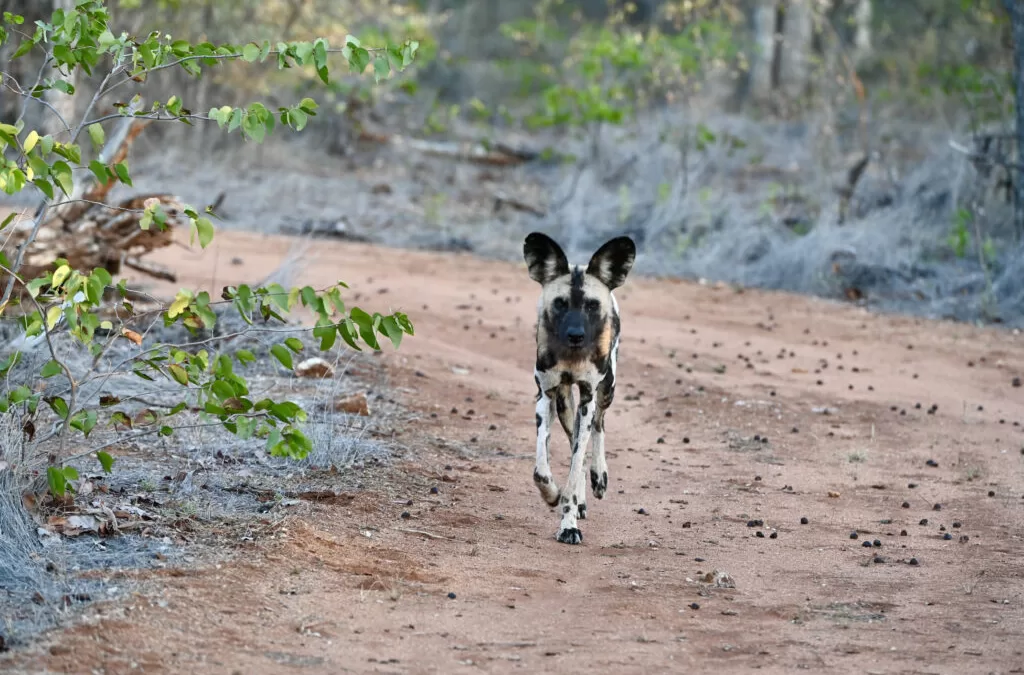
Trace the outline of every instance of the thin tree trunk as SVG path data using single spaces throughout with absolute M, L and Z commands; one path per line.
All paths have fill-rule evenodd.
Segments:
M 757 0 L 752 17 L 753 30 L 756 53 L 752 55 L 750 74 L 750 96 L 754 101 L 759 103 L 767 101 L 771 95 L 773 87 L 773 74 L 776 49 L 776 37 L 778 0 Z
M 813 33 L 813 18 L 810 0 L 788 0 L 784 16 L 780 62 L 779 83 L 782 92 L 789 100 L 799 99 L 805 92 L 809 78 L 809 59 Z
M 872 46 L 872 35 L 871 31 L 872 11 L 872 0 L 857 0 L 857 4 L 854 11 L 853 17 L 855 26 L 854 43 L 854 63 L 860 63 L 871 54 Z
M 1003 0 L 1010 18 L 1014 45 L 1014 78 L 1016 94 L 1015 102 L 1016 114 L 1017 160 L 1014 164 L 1018 164 L 1024 160 L 1024 0 Z M 1018 170 L 1013 172 L 1015 223 L 1018 239 L 1024 237 L 1024 175 Z

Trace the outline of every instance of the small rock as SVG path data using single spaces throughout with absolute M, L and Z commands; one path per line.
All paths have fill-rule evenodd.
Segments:
M 358 393 L 335 401 L 334 406 L 335 411 L 356 414 L 360 416 L 369 416 L 368 402 L 364 393 Z
M 849 537 L 852 541 L 858 539 L 859 534 L 855 531 L 850 533 Z
M 690 608 L 694 610 L 698 610 L 700 609 L 700 605 L 698 603 L 694 602 L 689 605 Z
M 456 593 L 453 592 L 449 592 L 447 595 L 448 598 L 453 600 L 457 598 Z
M 912 557 L 908 562 L 909 565 L 913 566 L 917 566 L 919 565 L 919 561 L 916 557 Z
M 809 521 L 807 517 L 801 517 L 800 522 L 800 524 L 805 525 L 809 523 Z
M 328 362 L 322 358 L 318 357 L 312 357 L 302 361 L 295 366 L 295 372 L 297 376 L 302 377 L 325 378 L 334 376 L 334 367 Z

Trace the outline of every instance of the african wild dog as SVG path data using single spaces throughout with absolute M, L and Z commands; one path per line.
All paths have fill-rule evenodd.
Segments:
M 560 506 L 561 521 L 557 539 L 567 544 L 580 544 L 583 538 L 576 519 L 586 519 L 586 487 L 584 473 L 588 442 L 593 432 L 593 452 L 590 473 L 593 496 L 602 498 L 608 486 L 608 475 L 604 447 L 604 416 L 614 397 L 617 352 L 620 332 L 619 308 L 611 291 L 623 284 L 634 262 L 637 247 L 629 237 L 617 237 L 607 242 L 593 255 L 586 268 L 570 264 L 560 246 L 546 235 L 536 232 L 526 236 L 524 254 L 530 277 L 543 286 L 538 304 L 536 382 L 538 388 L 536 408 L 537 450 L 533 479 L 546 503 Z M 555 412 L 570 441 L 572 450 L 571 467 L 565 487 L 560 492 L 551 473 L 548 450 L 553 419 Z M 579 390 L 579 406 L 576 411 L 572 387 L 575 383 Z

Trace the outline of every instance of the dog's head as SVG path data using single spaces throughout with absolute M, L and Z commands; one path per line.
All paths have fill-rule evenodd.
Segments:
M 609 240 L 594 253 L 586 268 L 570 265 L 561 247 L 548 236 L 535 232 L 527 236 L 524 245 L 524 255 L 531 278 L 543 285 L 538 310 L 539 327 L 543 330 L 547 348 L 552 349 L 562 358 L 581 357 L 596 351 L 602 356 L 607 354 L 612 337 L 615 306 L 612 291 L 623 284 L 635 260 L 636 249 L 632 239 L 624 236 Z

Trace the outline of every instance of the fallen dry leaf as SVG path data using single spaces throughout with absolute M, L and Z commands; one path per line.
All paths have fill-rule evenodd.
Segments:
M 138 333 L 132 330 L 123 327 L 122 332 L 122 336 L 128 339 L 140 347 L 143 341 L 142 336 Z
M 828 497 L 831 498 L 838 498 L 842 495 L 839 492 L 835 491 L 829 491 L 828 493 Z

